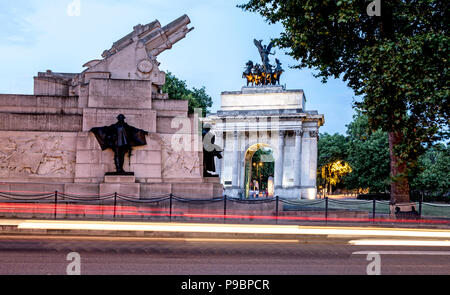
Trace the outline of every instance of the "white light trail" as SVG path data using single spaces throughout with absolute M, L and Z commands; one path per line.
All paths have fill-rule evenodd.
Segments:
M 363 239 L 359 240 L 352 240 L 347 243 L 354 245 L 373 246 L 435 246 L 450 247 L 450 241 L 423 240 L 399 240 L 379 239 Z M 376 252 L 381 254 L 378 250 Z
M 373 251 L 360 251 L 354 252 L 351 254 L 356 255 L 367 255 L 371 253 L 376 253 L 380 255 L 418 255 L 422 256 L 426 255 L 439 256 L 450 256 L 450 251 L 380 251 L 377 250 Z
M 18 229 L 82 230 L 121 231 L 147 231 L 162 232 L 231 233 L 258 234 L 306 235 L 322 235 L 330 237 L 388 237 L 431 238 L 450 239 L 450 230 L 418 229 L 378 228 L 348 227 L 331 227 L 309 226 L 273 225 L 223 224 L 206 224 L 166 223 L 110 222 L 72 221 L 34 221 L 30 220 L 18 223 Z

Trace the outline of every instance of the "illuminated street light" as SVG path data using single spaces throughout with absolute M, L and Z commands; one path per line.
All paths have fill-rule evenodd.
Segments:
M 259 163 L 254 162 L 252 163 L 253 167 L 256 167 L 256 174 L 258 175 L 256 175 L 259 180 L 258 188 L 259 190 L 263 188 L 262 187 L 261 176 L 262 176 L 259 170 L 260 169 L 258 168 L 263 166 L 263 162 L 257 162 Z

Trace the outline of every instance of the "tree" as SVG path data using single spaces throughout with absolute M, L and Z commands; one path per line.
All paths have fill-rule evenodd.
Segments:
M 318 167 L 317 180 L 318 184 L 324 188 L 328 186 L 328 191 L 331 192 L 332 186 L 336 186 L 342 179 L 342 177 L 352 171 L 351 167 L 345 162 L 347 158 L 348 152 L 347 138 L 344 135 L 336 134 L 331 135 L 327 133 L 319 135 L 318 148 Z
M 388 134 L 381 130 L 370 130 L 367 116 L 358 111 L 354 116 L 352 122 L 347 125 L 346 136 L 338 134 L 330 135 L 325 133 L 320 135 L 318 145 L 318 185 L 324 186 L 334 186 L 339 185 L 351 190 L 367 189 L 371 193 L 384 193 L 389 191 L 390 177 L 390 162 Z M 416 172 L 411 178 L 411 187 L 414 191 L 424 192 L 429 195 L 436 196 L 448 196 L 450 185 L 450 148 L 441 143 L 427 149 L 425 153 L 419 157 Z M 344 162 L 349 165 L 352 171 L 346 171 Z
M 166 72 L 166 83 L 163 85 L 162 90 L 164 93 L 168 93 L 169 99 L 177 99 L 188 100 L 188 113 L 194 113 L 195 108 L 201 108 L 204 117 L 212 105 L 212 101 L 211 97 L 207 94 L 204 85 L 202 88 L 198 89 L 194 87 L 192 90 L 188 89 L 185 81 L 181 80 L 174 76 L 171 72 Z
M 353 121 L 347 126 L 348 143 L 347 152 L 348 155 L 346 159 L 353 169 L 352 173 L 347 175 L 344 179 L 347 189 L 369 189 L 369 192 L 374 193 L 374 192 L 383 193 L 389 191 L 390 175 L 390 161 L 388 137 L 387 133 L 379 129 L 374 131 L 369 129 L 367 116 L 359 112 L 353 117 Z
M 434 196 L 449 196 L 450 190 L 450 148 L 444 144 L 440 144 L 427 150 L 419 159 L 419 167 L 423 169 L 412 182 L 412 188 L 415 190 L 422 191 Z
M 251 0 L 246 4 L 238 6 L 246 10 L 259 13 L 271 23 L 281 22 L 285 30 L 275 41 L 278 47 L 287 49 L 289 55 L 300 62 L 294 68 L 310 67 L 318 70 L 317 77 L 322 77 L 324 83 L 329 77 L 342 78 L 361 100 L 356 102 L 355 106 L 368 116 L 369 127 L 374 130 L 380 129 L 388 133 L 390 157 L 391 189 L 391 202 L 409 202 L 409 175 L 417 165 L 417 159 L 425 150 L 424 144 L 430 144 L 443 137 L 448 138 L 449 108 L 448 96 L 449 92 L 449 39 L 448 32 L 449 6 L 448 1 L 434 0 L 405 0 L 381 1 L 381 17 L 368 16 L 367 7 L 370 1 L 344 0 L 328 0 L 319 1 L 311 0 Z
M 347 175 L 352 172 L 351 166 L 346 162 L 342 160 L 336 160 L 336 161 L 328 163 L 322 166 L 320 170 L 320 176 L 324 183 L 324 187 L 329 187 L 327 192 L 332 193 L 332 187 L 335 186 L 342 181 L 343 177 Z
M 321 167 L 326 164 L 334 162 L 337 160 L 345 160 L 348 154 L 347 145 L 348 139 L 343 135 L 336 133 L 332 135 L 327 133 L 323 133 L 325 134 L 320 134 L 318 144 L 318 167 Z

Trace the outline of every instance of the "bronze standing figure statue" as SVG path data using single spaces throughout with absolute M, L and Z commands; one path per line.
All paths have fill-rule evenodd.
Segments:
M 215 157 L 221 160 L 222 156 L 221 151 L 221 147 L 215 144 L 215 135 L 210 132 L 210 128 L 206 128 L 202 130 L 203 146 L 203 177 L 218 177 L 215 166 Z
M 274 44 L 272 40 L 266 47 L 266 45 L 262 46 L 262 40 L 257 41 L 259 40 L 254 39 L 254 43 L 258 50 L 261 57 L 262 64 L 264 72 L 268 73 L 271 72 L 271 66 L 269 60 L 269 55 L 273 55 L 276 53 L 271 53 L 271 50 Z
M 110 148 L 114 151 L 114 161 L 116 172 L 110 173 L 106 173 L 108 174 L 123 175 L 132 174 L 132 172 L 125 172 L 123 168 L 124 159 L 127 152 L 131 156 L 132 147 L 146 145 L 146 140 L 145 136 L 148 135 L 148 132 L 129 125 L 125 122 L 125 117 L 122 113 L 117 116 L 117 122 L 109 126 L 99 127 L 94 127 L 89 131 L 93 132 L 102 150 Z

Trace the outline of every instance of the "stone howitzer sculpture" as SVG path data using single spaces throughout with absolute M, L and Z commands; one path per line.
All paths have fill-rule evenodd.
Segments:
M 254 39 L 254 43 L 257 48 L 260 55 L 262 64 L 254 64 L 251 60 L 247 62 L 242 77 L 247 79 L 247 86 L 252 83 L 252 86 L 267 85 L 275 85 L 280 84 L 280 77 L 283 71 L 284 71 L 281 66 L 281 62 L 276 58 L 276 66 L 270 65 L 269 55 L 273 55 L 276 53 L 271 53 L 271 50 L 274 44 L 275 43 L 271 42 L 267 45 L 262 46 L 262 40 L 258 40 Z
M 144 25 L 140 24 L 134 27 L 132 32 L 115 42 L 110 49 L 104 51 L 102 55 L 103 60 L 92 60 L 83 65 L 88 68 L 83 72 L 83 74 L 108 72 L 112 75 L 108 78 L 115 79 L 149 80 L 154 84 L 160 86 L 164 85 L 165 81 L 165 73 L 158 69 L 159 63 L 155 58 L 162 52 L 171 48 L 173 44 L 184 38 L 193 28 L 186 27 L 190 22 L 188 15 L 184 15 L 163 27 L 157 20 Z

